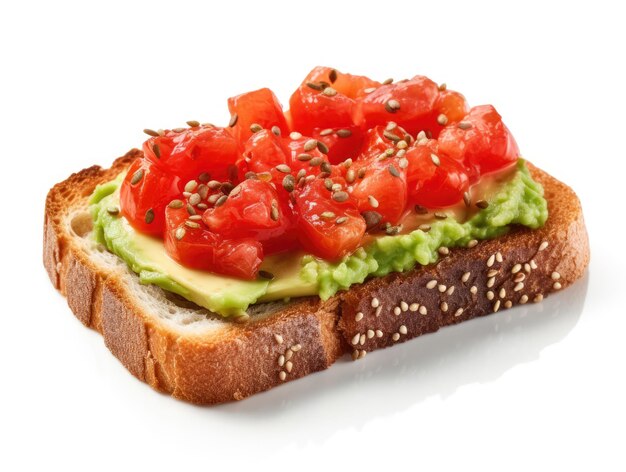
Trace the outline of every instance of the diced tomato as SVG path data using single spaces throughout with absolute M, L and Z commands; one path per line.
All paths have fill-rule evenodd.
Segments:
M 427 130 L 438 98 L 438 85 L 424 76 L 417 76 L 410 80 L 380 86 L 376 90 L 357 101 L 354 113 L 355 124 L 362 126 L 367 129 L 379 125 L 383 125 L 392 120 L 414 136 L 420 131 Z
M 360 151 L 364 140 L 364 135 L 361 128 L 354 126 L 352 127 L 335 129 L 331 128 L 321 129 L 317 128 L 313 130 L 312 137 L 324 143 L 328 149 L 328 159 L 333 164 L 338 164 L 349 158 L 353 159 L 356 158 Z
M 408 145 L 412 138 L 407 134 L 405 130 L 400 127 L 394 122 L 390 122 L 385 125 L 381 125 L 373 127 L 366 133 L 361 152 L 357 160 L 366 161 L 377 159 L 385 152 L 391 152 L 396 153 L 398 149 L 398 145 L 402 140 Z
M 332 172 L 328 157 L 323 151 L 326 151 L 324 143 L 307 136 L 303 136 L 298 133 L 299 136 L 292 135 L 283 141 L 287 149 L 287 162 L 292 174 L 297 177 L 299 173 L 305 172 L 305 175 L 318 175 L 322 172 Z
M 270 173 L 274 176 L 275 167 L 284 164 L 288 164 L 287 148 L 283 143 L 282 139 L 274 134 L 269 130 L 261 130 L 250 137 L 246 143 L 243 155 L 246 163 L 246 170 L 258 173 Z
M 226 239 L 208 230 L 201 220 L 188 221 L 189 214 L 185 208 L 172 208 L 168 207 L 165 212 L 166 222 L 166 230 L 164 236 L 165 248 L 169 255 L 184 266 L 248 280 L 255 279 L 263 259 L 263 249 L 261 243 L 251 238 Z
M 351 194 L 355 201 L 360 212 L 375 211 L 381 215 L 381 223 L 388 222 L 395 225 L 400 219 L 404 212 L 407 199 L 407 188 L 406 173 L 401 167 L 397 159 L 393 158 L 381 161 L 377 160 L 369 162 L 359 161 L 352 166 L 355 175 L 363 174 L 362 178 L 357 177 L 351 189 Z
M 295 194 L 295 207 L 297 215 L 298 235 L 301 244 L 306 250 L 319 257 L 329 260 L 335 260 L 354 251 L 358 247 L 365 232 L 366 225 L 355 204 L 345 190 L 334 192 L 329 191 L 326 187 L 323 179 L 316 179 Z M 341 183 L 341 179 L 332 179 L 336 183 Z
M 363 95 L 365 89 L 378 86 L 379 83 L 362 76 L 355 76 L 348 74 L 344 74 L 334 69 L 326 67 L 315 67 L 307 76 L 303 82 L 290 98 L 290 113 L 293 129 L 312 136 L 315 128 L 351 128 L 354 124 L 352 114 L 352 109 L 355 103 L 354 99 Z
M 409 203 L 418 204 L 428 208 L 440 208 L 453 205 L 462 200 L 464 194 L 469 188 L 469 178 L 462 164 L 442 153 L 438 147 L 436 140 L 429 140 L 425 143 L 419 143 L 412 149 L 407 152 L 406 157 L 408 162 L 407 175 L 408 193 Z
M 168 131 L 164 135 L 151 138 L 146 141 L 143 146 L 144 155 L 158 167 L 181 178 L 185 181 L 196 179 L 203 173 L 208 173 L 213 180 L 226 180 L 233 171 L 238 154 L 236 141 L 228 131 L 222 128 L 210 126 L 201 126 L 187 129 L 180 132 Z
M 254 132 L 250 127 L 254 125 L 258 125 L 263 129 L 271 130 L 276 126 L 282 135 L 287 135 L 289 128 L 283 114 L 281 105 L 277 98 L 271 90 L 267 88 L 263 88 L 258 90 L 242 94 L 228 99 L 228 107 L 231 114 L 232 131 L 241 149 L 244 147 L 247 141 Z
M 165 224 L 164 209 L 170 201 L 178 196 L 181 192 L 178 178 L 164 172 L 145 159 L 137 159 L 131 165 L 120 187 L 120 204 L 122 213 L 135 229 L 143 233 L 158 236 L 163 234 Z
M 447 126 L 442 130 L 438 139 L 440 151 L 462 163 L 478 176 L 502 169 L 516 162 L 519 157 L 519 149 L 514 138 L 493 106 L 489 105 L 472 107 L 469 113 L 460 123 Z
M 207 209 L 203 215 L 203 221 L 212 232 L 219 234 L 226 238 L 252 238 L 263 243 L 266 253 L 278 252 L 282 249 L 280 240 L 292 226 L 292 212 L 285 200 L 281 203 L 277 189 L 270 183 L 254 179 L 249 179 L 243 181 L 232 190 L 225 202 L 220 206 Z

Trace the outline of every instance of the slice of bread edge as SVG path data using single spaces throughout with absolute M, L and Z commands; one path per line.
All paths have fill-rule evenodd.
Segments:
M 523 303 L 538 302 L 550 293 L 564 289 L 582 276 L 589 262 L 589 244 L 580 201 L 569 187 L 529 163 L 532 176 L 543 185 L 550 215 L 545 226 L 537 230 L 517 229 L 500 238 L 480 242 L 476 247 L 452 249 L 435 264 L 370 280 L 323 302 L 312 296 L 288 303 L 257 307 L 249 323 L 241 324 L 215 319 L 207 329 L 202 321 L 183 326 L 156 314 L 149 299 L 161 289 L 141 287 L 137 276 L 102 263 L 92 250 L 87 248 L 82 237 L 89 228 L 87 202 L 96 185 L 112 179 L 142 154 L 136 148 L 114 162 L 108 170 L 95 165 L 72 175 L 49 191 L 45 206 L 43 261 L 51 282 L 67 299 L 70 309 L 83 324 L 100 332 L 107 347 L 134 376 L 160 391 L 192 403 L 211 404 L 240 399 L 326 368 L 347 351 L 357 360 L 367 353 L 436 330 L 441 327 L 502 310 Z

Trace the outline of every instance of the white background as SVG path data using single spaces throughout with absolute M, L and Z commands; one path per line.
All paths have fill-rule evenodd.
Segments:
M 0 468 L 4 470 L 146 470 L 196 470 L 247 466 L 256 470 L 317 470 L 322 463 L 354 469 L 406 467 L 427 470 L 624 470 L 626 323 L 623 280 L 626 259 L 623 245 L 626 108 L 624 61 L 626 38 L 621 2 L 457 2 L 317 2 L 129 2 L 2 2 L 0 9 L 0 111 L 3 209 L 1 239 L 2 335 L 0 341 Z M 494 103 L 514 133 L 525 156 L 575 188 L 582 200 L 592 245 L 592 264 L 585 279 L 541 305 L 519 308 L 455 327 L 372 355 L 356 364 L 343 359 L 329 370 L 240 402 L 212 408 L 194 407 L 157 393 L 133 378 L 107 350 L 98 334 L 82 327 L 50 284 L 41 264 L 43 207 L 47 189 L 73 172 L 96 163 L 104 166 L 144 139 L 142 128 L 177 127 L 190 119 L 227 123 L 226 97 L 248 90 L 270 85 L 284 102 L 311 67 L 321 63 L 382 80 L 424 74 L 464 93 L 471 104 Z

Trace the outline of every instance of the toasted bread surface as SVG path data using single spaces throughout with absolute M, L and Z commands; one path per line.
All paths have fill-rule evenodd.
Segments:
M 480 242 L 476 247 L 452 249 L 435 264 L 367 281 L 324 302 L 315 297 L 307 297 L 287 303 L 277 302 L 252 306 L 250 322 L 240 324 L 225 320 L 155 287 L 141 285 L 123 262 L 94 244 L 88 236 L 91 229 L 88 200 L 96 185 L 110 180 L 142 154 L 133 149 L 107 169 L 94 166 L 73 175 L 50 190 L 46 203 L 44 226 L 44 265 L 54 286 L 65 296 L 72 311 L 82 323 L 101 332 L 108 348 L 134 376 L 161 391 L 194 403 L 210 404 L 236 400 L 329 367 L 339 357 L 349 351 L 356 360 L 373 350 L 389 346 L 461 321 L 500 311 L 518 304 L 538 302 L 550 293 L 564 289 L 582 276 L 589 262 L 589 245 L 580 202 L 569 187 L 529 163 L 531 173 L 544 187 L 550 215 L 545 226 L 539 230 L 517 229 L 501 238 Z

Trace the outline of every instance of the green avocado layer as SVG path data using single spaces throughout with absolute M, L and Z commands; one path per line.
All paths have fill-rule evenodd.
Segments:
M 520 159 L 515 174 L 490 198 L 489 206 L 461 224 L 451 217 L 433 222 L 429 231 L 416 230 L 408 234 L 381 237 L 337 263 L 330 263 L 302 253 L 270 256 L 265 259 L 263 267 L 276 275 L 272 281 L 244 281 L 183 267 L 168 257 L 161 241 L 136 232 L 122 216 L 108 210 L 119 207 L 119 186 L 123 176 L 97 187 L 90 200 L 94 226 L 94 239 L 127 263 L 131 270 L 139 275 L 141 283 L 153 284 L 182 296 L 195 303 L 223 316 L 241 315 L 248 306 L 258 301 L 266 301 L 317 294 L 326 300 L 340 290 L 348 289 L 352 284 L 361 283 L 368 277 L 409 270 L 418 264 L 425 265 L 437 261 L 439 248 L 465 246 L 472 240 L 490 239 L 504 234 L 515 224 L 537 229 L 544 224 L 548 215 L 547 204 L 543 196 L 543 189 L 530 175 L 524 161 Z

